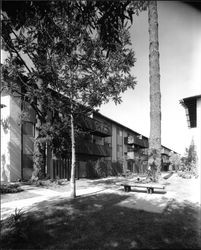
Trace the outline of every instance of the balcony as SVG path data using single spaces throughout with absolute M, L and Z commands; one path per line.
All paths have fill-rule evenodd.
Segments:
M 102 137 L 108 137 L 112 135 L 110 126 L 107 124 L 91 118 L 89 117 L 83 117 L 80 122 L 80 126 L 84 129 L 88 130 L 92 134 Z
M 110 157 L 111 155 L 111 148 L 107 145 L 99 145 L 92 143 L 84 142 L 80 142 L 78 146 L 77 144 L 76 152 L 79 154 L 83 154 L 86 155 L 102 157 Z
M 124 138 L 124 144 L 129 145 L 136 145 L 142 148 L 148 148 L 148 140 L 146 139 L 141 138 L 143 139 L 138 138 L 136 135 L 132 135 L 134 136 L 129 136 Z

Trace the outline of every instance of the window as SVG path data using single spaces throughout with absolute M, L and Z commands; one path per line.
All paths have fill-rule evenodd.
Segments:
M 34 137 L 34 124 L 31 122 L 26 121 L 26 122 L 23 123 L 23 133 L 24 135 L 28 135 Z

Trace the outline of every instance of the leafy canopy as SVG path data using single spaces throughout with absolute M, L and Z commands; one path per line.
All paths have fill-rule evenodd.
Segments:
M 135 78 L 131 75 L 130 70 L 134 65 L 135 60 L 129 36 L 127 20 L 132 21 L 132 14 L 136 14 L 145 8 L 145 2 L 125 1 L 112 2 L 102 1 L 32 1 L 20 2 L 9 1 L 3 2 L 2 9 L 2 26 L 3 48 L 9 52 L 9 56 L 2 68 L 3 76 L 4 88 L 14 94 L 17 93 L 21 95 L 24 101 L 29 103 L 34 110 L 41 121 L 41 135 L 44 139 L 55 137 L 55 126 L 61 125 L 57 131 L 64 131 L 69 123 L 68 114 L 73 113 L 76 119 L 83 112 L 89 112 L 89 109 L 83 109 L 84 106 L 89 106 L 91 110 L 112 98 L 117 104 L 121 101 L 120 94 L 128 88 L 134 88 L 136 83 Z M 48 120 L 48 111 L 54 115 Z

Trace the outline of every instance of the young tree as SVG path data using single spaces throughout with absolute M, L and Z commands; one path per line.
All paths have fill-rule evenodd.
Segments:
M 148 11 L 149 33 L 149 71 L 150 93 L 150 135 L 149 140 L 148 165 L 153 171 L 153 173 L 156 172 L 154 179 L 156 182 L 160 174 L 161 162 L 161 102 L 160 81 L 160 77 L 159 56 L 159 52 L 158 29 L 158 20 L 157 5 L 157 1 L 150 1 L 148 4 Z
M 121 101 L 120 94 L 128 88 L 134 88 L 136 82 L 130 73 L 130 69 L 134 64 L 135 61 L 133 51 L 128 47 L 131 45 L 128 30 L 122 29 L 119 38 L 121 42 L 117 47 L 115 52 L 111 52 L 107 55 L 103 48 L 99 35 L 89 35 L 83 27 L 78 24 L 72 17 L 69 25 L 69 20 L 62 20 L 60 24 L 63 27 L 68 26 L 68 33 L 71 38 L 71 53 L 68 55 L 58 57 L 54 62 L 57 69 L 59 90 L 70 100 L 70 110 L 71 136 L 72 167 L 71 168 L 71 197 L 76 197 L 75 180 L 75 138 L 74 134 L 77 124 L 76 120 L 80 118 L 83 114 L 88 113 L 103 103 L 108 101 L 111 99 L 117 103 Z M 80 29 L 81 27 L 82 31 L 78 37 L 75 31 Z M 82 107 L 91 107 L 85 109 Z

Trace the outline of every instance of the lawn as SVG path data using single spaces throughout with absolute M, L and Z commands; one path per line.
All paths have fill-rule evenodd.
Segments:
M 38 204 L 35 211 L 26 213 L 21 215 L 17 214 L 13 217 L 3 221 L 1 229 L 1 249 L 95 249 L 120 249 L 118 250 L 136 249 L 201 249 L 200 235 L 200 227 L 201 223 L 200 218 L 200 206 L 196 203 L 185 199 L 181 202 L 174 198 L 164 196 L 161 194 L 154 194 L 150 195 L 142 192 L 134 192 L 126 193 L 121 190 L 116 191 L 111 190 L 92 195 L 77 198 L 76 200 L 65 199 L 58 201 L 45 201 Z M 143 207 L 136 209 L 136 205 L 141 202 L 152 202 L 152 198 L 156 209 L 144 210 Z M 161 203 L 157 203 L 157 199 L 161 199 L 165 205 L 160 212 Z M 101 179 L 97 184 L 102 184 Z

